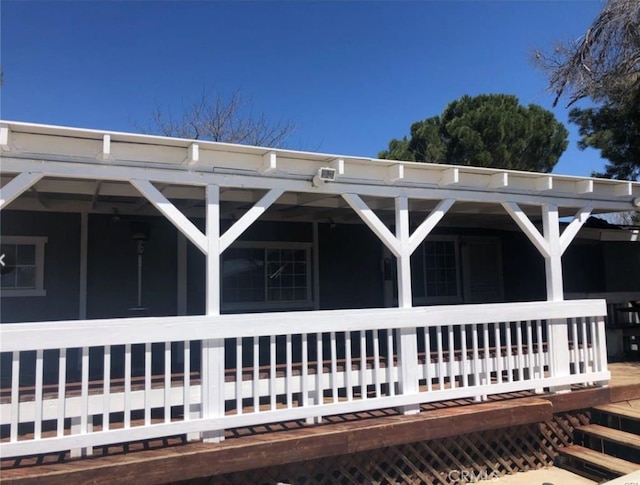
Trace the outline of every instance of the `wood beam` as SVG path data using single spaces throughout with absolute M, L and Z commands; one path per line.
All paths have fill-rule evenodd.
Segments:
M 130 166 L 121 166 L 110 164 L 63 162 L 54 162 L 14 157 L 4 157 L 2 161 L 2 169 L 4 173 L 43 172 L 46 177 L 111 180 L 127 181 L 136 178 L 179 185 L 206 186 L 209 182 L 231 188 L 268 190 L 274 188 L 281 188 L 288 192 L 310 192 L 331 194 L 356 193 L 362 196 L 385 197 L 394 197 L 403 194 L 415 200 L 453 198 L 460 201 L 468 201 L 498 203 L 504 202 L 531 203 L 533 197 L 530 193 L 499 191 L 487 191 L 485 187 L 481 188 L 467 187 L 454 188 L 411 186 L 383 185 L 367 183 L 337 181 L 319 188 L 312 187 L 308 180 L 283 177 L 279 178 L 216 172 L 199 172 L 183 170 L 168 170 L 156 167 Z M 620 211 L 629 210 L 632 206 L 629 201 L 621 198 L 612 198 L 610 193 L 597 193 L 589 197 L 583 197 L 564 192 L 554 192 L 540 197 L 539 201 L 543 200 L 564 207 L 578 207 L 591 206 L 599 210 Z
M 145 196 L 153 206 L 157 209 L 179 230 L 206 255 L 208 250 L 207 237 L 155 187 L 147 180 L 137 179 L 133 179 L 129 182 L 139 190 L 141 194 Z
M 2 209 L 28 189 L 44 176 L 42 173 L 32 172 L 22 172 L 0 189 L 0 209 Z
M 549 244 L 523 211 L 515 202 L 502 202 L 502 205 L 518 226 L 534 245 L 542 255 L 546 258 L 550 256 Z
M 438 204 L 422 223 L 418 226 L 409 239 L 409 247 L 410 253 L 413 253 L 441 220 L 448 211 L 455 203 L 455 199 L 446 199 L 439 202 Z
M 565 228 L 560 237 L 561 254 L 563 254 L 566 250 L 584 224 L 588 219 L 593 209 L 590 206 L 579 210 L 573 218 L 569 225 Z
M 250 209 L 223 234 L 220 238 L 219 250 L 221 254 L 273 204 L 284 192 L 284 190 L 278 189 L 273 189 L 268 192 Z
M 503 172 L 490 176 L 489 188 L 503 188 L 508 187 L 509 183 L 509 178 L 507 172 Z
M 402 249 L 398 240 L 386 226 L 357 194 L 342 194 L 342 196 L 356 213 L 392 253 L 397 257 L 401 256 Z

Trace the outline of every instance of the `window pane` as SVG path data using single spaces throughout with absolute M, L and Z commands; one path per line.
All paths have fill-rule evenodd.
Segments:
M 0 275 L 0 286 L 3 288 L 15 288 L 16 284 L 16 272 L 14 267 L 12 270 L 7 272 Z M 7 267 L 5 267 L 4 270 L 7 270 Z
M 17 265 L 35 265 L 36 251 L 36 246 L 33 244 L 22 244 L 17 246 L 17 255 L 16 259 Z
M 0 247 L 0 253 L 5 255 L 4 261 L 6 266 L 14 266 L 16 262 L 16 245 L 12 244 L 2 244 Z
M 16 287 L 21 288 L 36 288 L 36 268 L 33 266 L 21 266 L 16 268 Z
M 426 291 L 426 296 L 433 297 L 446 297 L 457 296 L 458 292 L 457 277 L 457 273 L 456 246 L 454 241 L 434 241 L 430 242 L 425 242 L 424 251 L 424 264 Z

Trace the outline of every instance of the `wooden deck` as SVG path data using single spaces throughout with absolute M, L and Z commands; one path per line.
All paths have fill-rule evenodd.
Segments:
M 226 431 L 226 441 L 216 444 L 187 442 L 184 436 L 96 448 L 92 457 L 72 459 L 66 454 L 53 454 L 27 458 L 1 460 L 2 483 L 129 483 L 136 480 L 146 483 L 166 483 L 325 457 L 337 456 L 380 448 L 480 431 L 548 421 L 556 414 L 614 402 L 640 399 L 640 362 L 611 364 L 612 378 L 609 388 L 576 389 L 571 393 L 535 395 L 529 391 L 491 396 L 487 402 L 479 403 L 466 399 L 422 405 L 420 414 L 405 416 L 392 409 L 328 417 L 320 425 L 307 425 L 303 420 Z

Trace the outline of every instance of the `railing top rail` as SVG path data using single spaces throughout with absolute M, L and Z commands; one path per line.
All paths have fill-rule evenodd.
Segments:
M 176 341 L 218 339 L 241 337 L 404 328 L 413 327 L 435 327 L 445 325 L 558 319 L 606 315 L 606 300 L 572 300 L 555 302 L 531 302 L 433 306 L 404 309 L 394 308 L 347 310 L 308 311 L 207 316 L 125 318 L 115 319 L 21 323 L 0 325 L 0 352 L 12 351 L 83 347 Z

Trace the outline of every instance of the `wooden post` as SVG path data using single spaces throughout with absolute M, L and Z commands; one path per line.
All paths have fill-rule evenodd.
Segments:
M 220 315 L 220 226 L 219 189 L 218 185 L 208 185 L 206 191 L 206 227 L 207 247 L 206 270 L 206 312 L 207 316 L 215 317 Z M 201 370 L 202 380 L 202 418 L 208 418 L 224 416 L 224 389 L 225 351 L 223 338 L 214 340 L 206 340 L 202 342 L 202 357 Z M 201 438 L 206 442 L 219 442 L 224 440 L 224 430 L 204 432 Z
M 411 252 L 409 238 L 409 219 L 408 200 L 406 196 L 402 196 L 395 199 L 395 213 L 396 235 L 400 248 L 400 253 L 397 257 L 398 307 L 403 308 L 412 308 L 411 272 L 410 261 Z M 418 382 L 417 367 L 418 358 L 416 328 L 403 328 L 398 330 L 396 334 L 398 349 L 399 373 L 399 392 L 403 394 L 410 394 L 419 392 Z M 419 412 L 420 408 L 418 404 L 401 407 L 403 414 L 415 414 Z
M 558 207 L 554 205 L 546 204 L 542 206 L 543 233 L 548 245 L 548 253 L 545 257 L 546 285 L 547 289 L 547 301 L 563 301 L 564 295 L 562 273 L 562 246 L 560 240 Z M 569 345 L 566 319 L 554 319 L 548 321 L 548 340 L 550 360 L 550 373 L 552 377 L 566 376 L 570 375 Z M 551 392 L 566 392 L 570 391 L 570 385 L 551 387 Z

